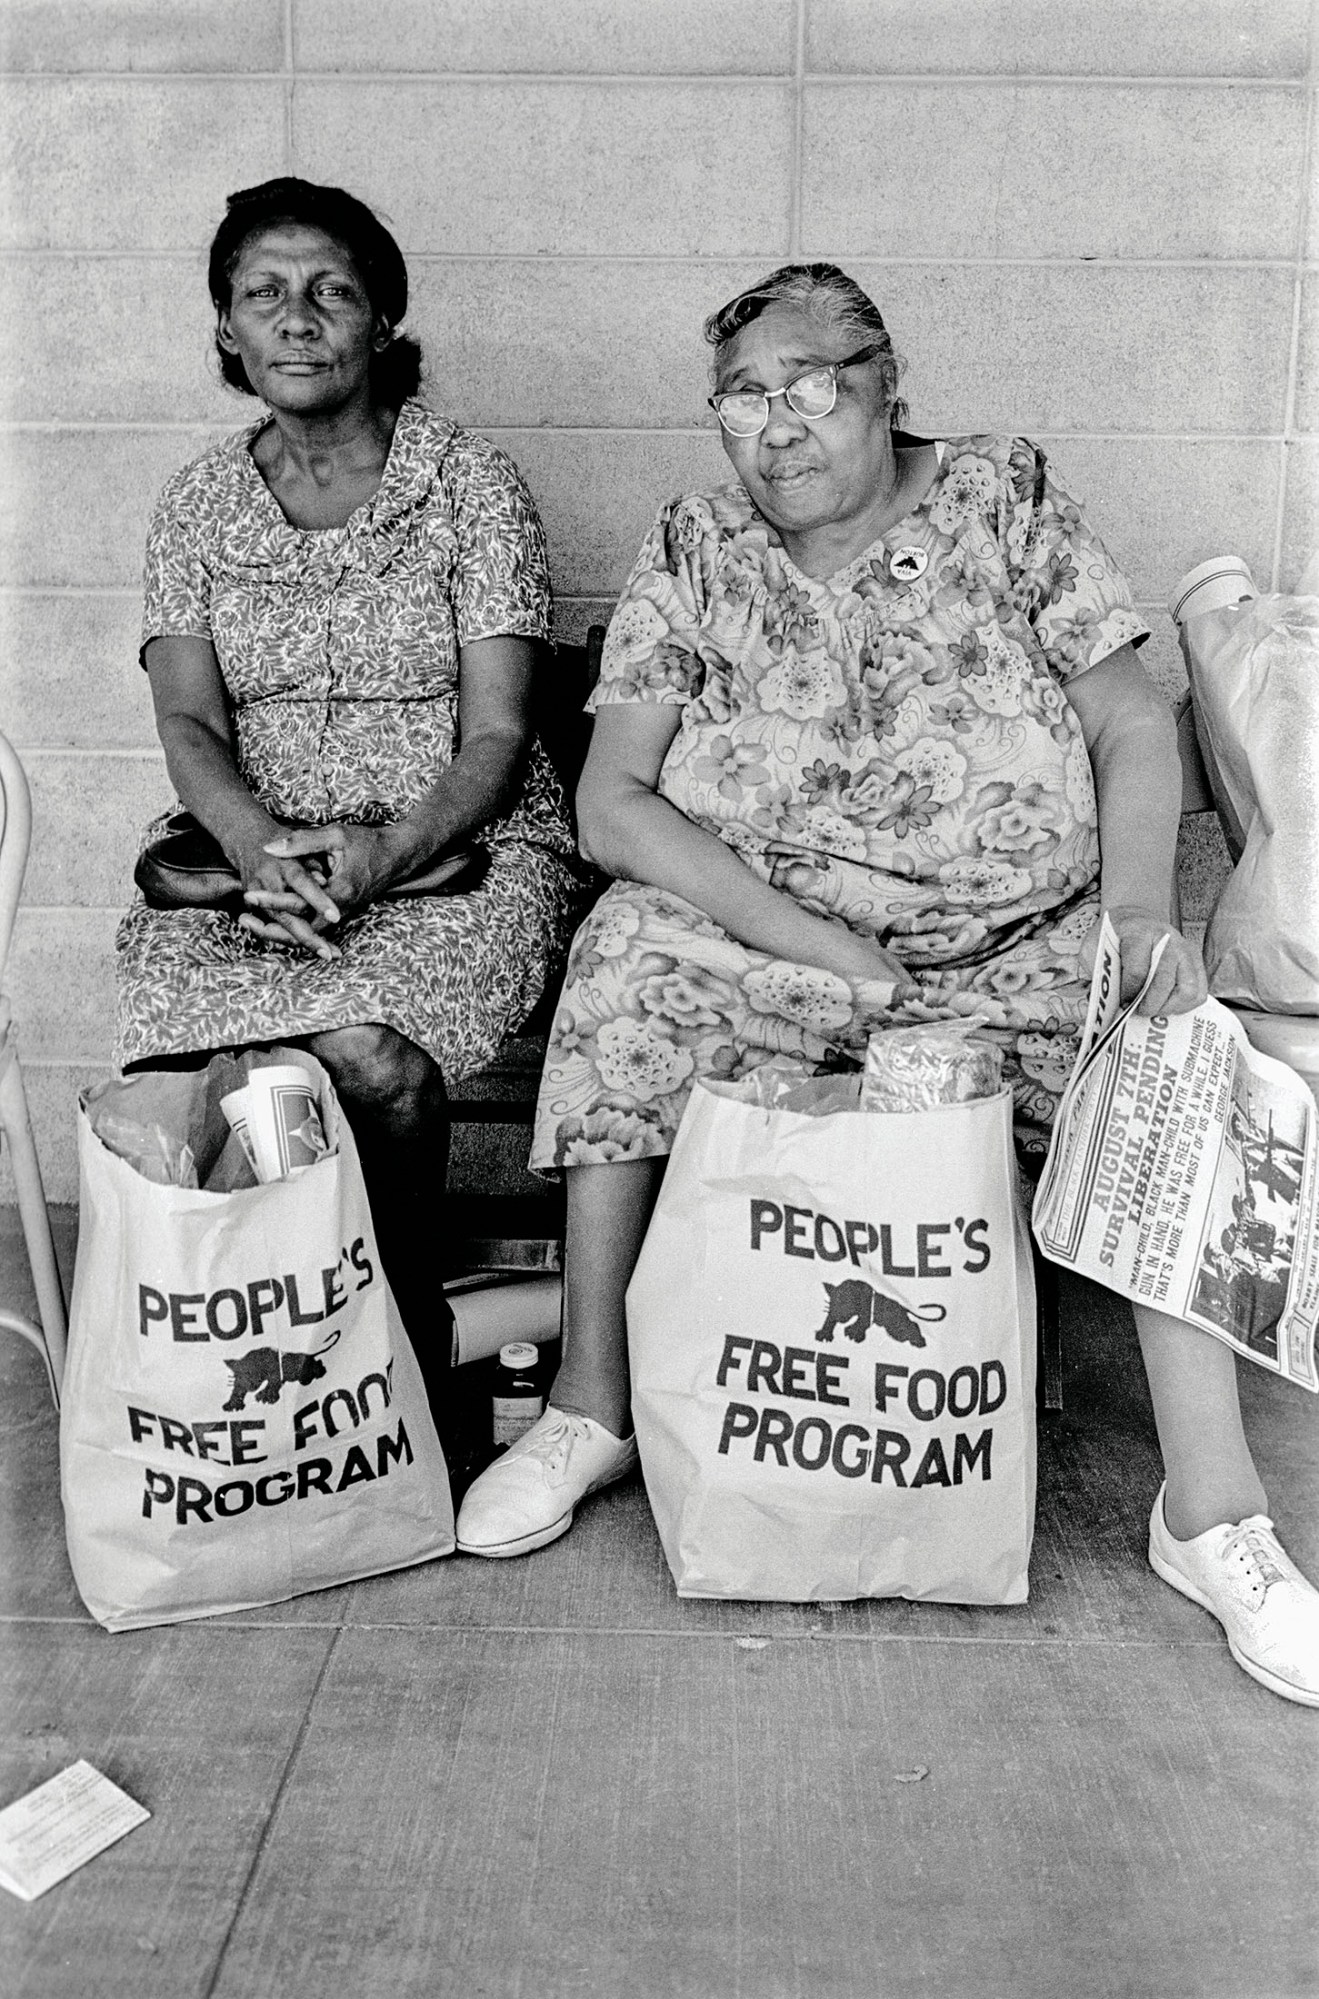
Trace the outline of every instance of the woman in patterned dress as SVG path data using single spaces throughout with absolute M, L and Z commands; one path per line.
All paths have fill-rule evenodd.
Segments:
M 470 1489 L 459 1516 L 459 1547 L 493 1556 L 534 1548 L 568 1530 L 577 1500 L 631 1467 L 623 1298 L 682 1109 L 697 1077 L 736 1078 L 770 1061 L 806 1074 L 859 1061 L 871 1028 L 979 1015 L 1001 1045 L 1025 1146 L 1040 1149 L 1074 1059 L 1102 908 L 1119 933 L 1127 995 L 1144 980 L 1156 942 L 1170 939 L 1144 1011 L 1188 1010 L 1207 992 L 1199 953 L 1172 928 L 1173 861 L 1182 785 L 1172 720 L 1133 650 L 1147 633 L 1105 548 L 1031 443 L 980 436 L 928 442 L 898 431 L 897 364 L 875 305 L 835 266 L 781 270 L 712 317 L 717 410 L 738 483 L 665 507 L 643 547 L 609 631 L 578 810 L 584 852 L 616 879 L 576 936 L 542 1081 L 532 1165 L 567 1172 L 565 1359 L 543 1420 Z M 1277 1548 L 1241 1426 L 1231 1350 L 1182 1322 L 1136 1308 L 1168 1476 L 1151 1524 L 1151 1558 L 1161 1574 L 1223 1615 L 1246 1669 L 1291 1698 L 1319 1703 L 1319 1599 Z
M 420 350 L 396 331 L 407 307 L 407 273 L 396 243 L 368 208 L 343 191 L 286 178 L 232 195 L 209 258 L 221 366 L 227 382 L 266 403 L 261 418 L 175 474 L 161 495 L 149 533 L 143 649 L 168 767 L 180 800 L 216 838 L 243 881 L 246 914 L 131 907 L 117 933 L 119 1055 L 126 1064 L 154 1064 L 218 1047 L 300 1040 L 332 1074 L 359 1142 L 385 1263 L 412 1331 L 438 1331 L 443 1311 L 433 1259 L 436 1202 L 443 1186 L 447 1132 L 445 1082 L 477 1069 L 524 1019 L 561 960 L 577 909 L 576 864 L 562 796 L 528 720 L 536 644 L 548 637 L 550 601 L 542 526 L 517 469 L 499 450 L 416 401 Z M 485 879 L 469 893 L 383 900 L 386 890 L 437 855 L 478 839 L 490 855 Z

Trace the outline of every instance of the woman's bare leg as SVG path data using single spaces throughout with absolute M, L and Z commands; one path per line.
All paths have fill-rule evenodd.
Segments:
M 385 1025 L 365 1024 L 307 1036 L 305 1044 L 329 1071 L 353 1132 L 360 1158 L 382 1263 L 427 1381 L 433 1405 L 442 1400 L 451 1355 L 452 1321 L 443 1293 L 441 1259 L 435 1251 L 441 1228 L 449 1133 L 447 1099 L 441 1069 L 416 1043 Z
M 1267 1511 L 1267 1500 L 1242 1428 L 1234 1353 L 1223 1343 L 1174 1317 L 1137 1305 L 1135 1315 L 1166 1472 L 1165 1517 L 1169 1532 L 1178 1540 L 1189 1540 L 1215 1526 Z
M 642 1245 L 666 1165 L 665 1158 L 567 1168 L 563 1360 L 548 1400 L 557 1409 L 594 1419 L 616 1437 L 631 1433 L 630 1396 L 624 1304 L 625 1292 Z

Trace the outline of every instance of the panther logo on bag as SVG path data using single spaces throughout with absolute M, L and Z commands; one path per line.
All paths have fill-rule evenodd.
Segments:
M 247 1395 L 252 1394 L 258 1403 L 277 1404 L 284 1384 L 292 1383 L 305 1386 L 325 1376 L 326 1370 L 319 1356 L 328 1350 L 341 1336 L 337 1330 L 324 1345 L 313 1353 L 282 1353 L 275 1347 L 260 1347 L 225 1362 L 232 1375 L 231 1393 L 222 1406 L 226 1413 L 245 1409 Z
M 828 1303 L 824 1324 L 813 1333 L 817 1342 L 832 1342 L 838 1328 L 853 1342 L 862 1343 L 871 1324 L 880 1328 L 894 1341 L 924 1348 L 926 1340 L 920 1329 L 920 1321 L 936 1323 L 946 1317 L 946 1308 L 939 1303 L 911 1310 L 894 1297 L 876 1290 L 863 1279 L 852 1278 L 835 1285 L 824 1282 Z

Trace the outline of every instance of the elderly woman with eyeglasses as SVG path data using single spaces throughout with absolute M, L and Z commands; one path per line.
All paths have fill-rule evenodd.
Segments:
M 1170 938 L 1144 1009 L 1151 1013 L 1193 1008 L 1207 990 L 1198 952 L 1173 929 L 1173 864 L 1181 785 L 1172 719 L 1135 655 L 1147 632 L 1107 551 L 1032 443 L 989 436 L 925 439 L 899 429 L 898 366 L 879 310 L 837 267 L 781 269 L 711 317 L 716 409 L 735 480 L 665 507 L 646 540 L 610 626 L 578 808 L 583 850 L 616 879 L 577 934 L 544 1071 L 532 1165 L 567 1175 L 565 1357 L 544 1418 L 470 1489 L 457 1525 L 460 1548 L 494 1557 L 532 1550 L 568 1530 L 577 1501 L 632 1467 L 623 1299 L 683 1107 L 697 1078 L 736 1078 L 770 1061 L 807 1074 L 858 1062 L 872 1027 L 980 1015 L 1002 1047 L 1024 1147 L 1040 1152 L 1075 1055 L 1101 909 L 1118 929 L 1128 993 L 1143 981 L 1157 940 Z M 1161 1575 L 1222 1618 L 1240 1664 L 1286 1697 L 1319 1705 L 1319 1598 L 1278 1548 L 1242 1430 L 1231 1350 L 1165 1314 L 1136 1310 L 1167 1472 L 1151 1525 L 1150 1558 Z

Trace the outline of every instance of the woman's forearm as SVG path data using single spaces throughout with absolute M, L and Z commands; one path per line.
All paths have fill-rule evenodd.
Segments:
M 1172 716 L 1165 710 L 1109 732 L 1092 751 L 1098 811 L 1101 858 L 1101 899 L 1106 907 L 1136 906 L 1153 910 L 1161 919 L 1172 920 L 1177 836 L 1180 817 L 1181 775 Z
M 619 784 L 608 797 L 578 808 L 584 856 L 611 875 L 668 890 L 702 910 L 739 943 L 770 955 L 832 971 L 849 978 L 877 978 L 901 970 L 876 943 L 853 932 L 842 922 L 810 912 L 790 895 L 759 879 L 720 837 L 695 823 L 655 791 L 638 782 Z
M 503 815 L 514 803 L 527 760 L 528 741 L 522 732 L 488 730 L 465 742 L 447 769 L 409 813 L 381 831 L 402 874 L 480 832 L 482 828 Z
M 177 712 L 161 719 L 159 729 L 169 775 L 182 805 L 215 837 L 230 860 L 237 864 L 239 848 L 268 841 L 282 830 L 277 820 L 259 804 L 238 772 L 230 739 L 196 716 Z
M 1106 908 L 1146 908 L 1165 922 L 1172 918 L 1177 835 L 1180 818 L 1182 784 L 1175 723 L 1169 706 L 1148 679 L 1132 647 L 1125 646 L 1068 684 L 1067 693 L 1081 726 L 1095 781 L 1101 861 L 1101 897 Z

